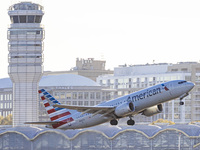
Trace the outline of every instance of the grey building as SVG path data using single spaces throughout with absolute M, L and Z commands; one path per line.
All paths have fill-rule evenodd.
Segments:
M 113 90 L 109 90 L 108 88 L 103 88 L 99 84 L 88 78 L 82 76 L 71 74 L 63 74 L 59 75 L 53 75 L 43 76 L 39 83 L 39 89 L 45 89 L 63 104 L 72 105 L 78 105 L 91 106 L 96 105 L 104 101 L 108 100 L 113 99 L 114 96 L 111 94 Z M 4 116 L 4 117 L 8 115 L 8 114 L 12 114 L 13 109 L 12 88 L 12 83 L 10 79 L 8 78 L 3 78 L 5 79 L 0 79 L 0 115 Z M 42 121 L 47 120 L 49 119 L 45 110 L 42 102 L 40 101 L 39 100 L 38 108 L 39 116 L 39 120 Z
M 107 70 L 105 69 L 106 61 L 102 60 L 96 60 L 93 58 L 84 59 L 80 58 L 77 58 L 76 61 L 76 66 L 72 68 L 68 71 L 46 71 L 45 70 L 44 75 L 51 75 L 68 74 L 74 74 L 83 76 L 91 79 L 95 81 L 98 76 L 108 74 L 113 74 L 113 71 L 111 70 Z
M 171 120 L 174 122 L 188 122 L 195 121 L 200 119 L 200 63 L 194 62 L 182 62 L 175 64 L 166 64 L 168 63 L 157 64 L 135 65 L 131 66 L 123 65 L 125 66 L 120 66 L 114 69 L 114 75 L 102 75 L 97 78 L 97 82 L 101 85 L 105 87 L 109 87 L 111 89 L 115 89 L 116 91 L 114 95 L 118 97 L 124 95 L 137 91 L 141 89 L 172 80 L 184 80 L 191 81 L 195 84 L 195 88 L 191 91 L 189 96 L 184 99 L 185 105 L 179 107 L 179 100 L 174 100 L 163 104 L 164 108 L 163 113 L 161 113 L 152 117 L 136 116 L 134 120 L 141 122 L 151 122 L 156 120 L 160 118 Z

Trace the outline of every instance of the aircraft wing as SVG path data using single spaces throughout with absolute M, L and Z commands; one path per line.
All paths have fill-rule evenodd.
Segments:
M 47 122 L 26 122 L 23 124 L 32 124 L 45 125 L 52 125 L 60 123 L 58 122 L 49 121 Z
M 114 112 L 115 108 L 114 106 L 74 106 L 70 105 L 72 106 L 66 105 L 56 104 L 52 106 L 56 107 L 70 109 L 80 111 L 78 112 L 82 112 L 82 114 L 89 113 L 94 114 L 92 115 L 101 114 L 104 116 L 107 115 L 109 115 L 109 114 Z

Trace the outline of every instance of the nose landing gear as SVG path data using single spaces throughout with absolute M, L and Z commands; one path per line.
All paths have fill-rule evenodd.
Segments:
M 179 102 L 180 105 L 184 105 L 184 102 L 182 101 Z
M 179 103 L 180 105 L 184 105 L 184 102 L 182 101 L 183 99 L 184 98 L 190 94 L 188 93 L 183 94 L 180 98 L 180 102 Z

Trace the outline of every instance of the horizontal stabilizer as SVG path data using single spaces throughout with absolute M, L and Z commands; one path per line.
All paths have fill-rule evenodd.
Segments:
M 47 122 L 26 122 L 23 124 L 32 124 L 45 125 L 54 125 L 60 123 L 58 122 L 53 122 L 49 121 Z

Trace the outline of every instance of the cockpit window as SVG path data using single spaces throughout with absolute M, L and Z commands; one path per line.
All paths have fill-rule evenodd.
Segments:
M 178 84 L 182 84 L 188 81 L 181 81 L 179 82 L 178 83 Z

